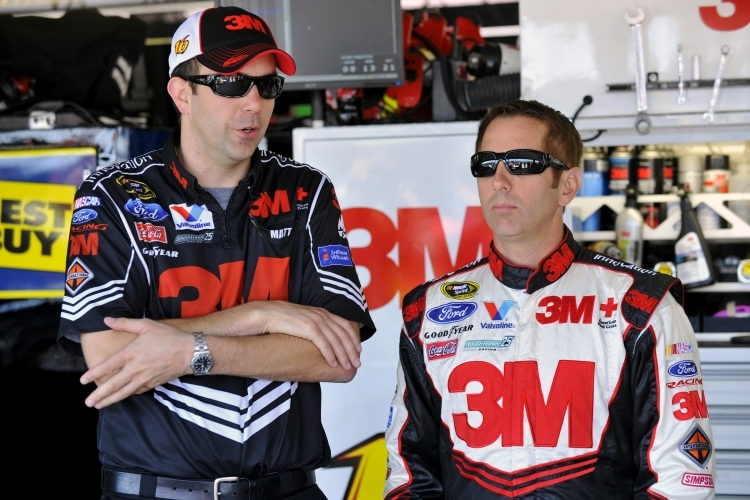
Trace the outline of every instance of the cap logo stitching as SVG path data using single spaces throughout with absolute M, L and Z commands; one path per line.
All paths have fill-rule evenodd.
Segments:
M 189 35 L 187 35 L 182 39 L 178 40 L 175 44 L 175 53 L 178 55 L 182 54 L 187 50 L 189 43 L 187 39 Z
M 224 26 L 229 30 L 238 30 L 245 29 L 256 30 L 266 34 L 267 33 L 261 21 L 253 18 L 249 15 L 232 15 L 225 17 L 224 21 L 228 24 Z

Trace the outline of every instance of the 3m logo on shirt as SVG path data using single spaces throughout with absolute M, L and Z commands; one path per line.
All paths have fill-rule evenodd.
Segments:
M 170 164 L 170 170 L 173 175 L 177 181 L 183 189 L 187 189 L 187 181 L 180 173 L 176 166 L 174 161 L 173 160 Z M 187 41 L 186 44 L 187 46 Z
M 673 412 L 674 417 L 678 420 L 682 421 L 686 420 L 690 420 L 694 418 L 706 418 L 709 416 L 705 399 L 705 394 L 703 390 L 692 390 L 688 392 L 679 392 L 674 394 L 672 398 L 672 405 L 679 405 L 679 408 Z
M 69 257 L 81 255 L 89 255 L 94 256 L 98 254 L 99 234 L 95 232 L 91 233 L 77 234 L 72 234 L 70 238 Z
M 425 310 L 426 304 L 426 300 L 424 296 L 422 296 L 415 303 L 410 304 L 403 308 L 403 317 L 405 322 L 409 322 L 418 317 L 421 312 Z
M 78 210 L 78 209 L 90 206 L 101 206 L 101 201 L 99 197 L 93 196 L 83 196 L 75 199 L 73 207 L 74 210 Z
M 562 323 L 591 324 L 593 319 L 593 314 L 595 299 L 594 295 L 582 296 L 579 303 L 577 296 L 550 296 L 544 297 L 539 301 L 538 306 L 544 310 L 536 313 L 536 319 L 541 324 Z
M 712 451 L 712 446 L 710 441 L 700 425 L 696 424 L 686 436 L 680 445 L 680 451 L 688 457 L 701 468 L 708 462 Z
M 169 205 L 174 221 L 176 230 L 188 230 L 197 231 L 209 229 L 214 229 L 213 215 L 211 211 L 207 209 L 205 205 L 194 205 L 190 206 L 186 204 Z
M 658 303 L 657 299 L 649 296 L 636 290 L 630 290 L 626 295 L 624 299 L 626 303 L 647 313 L 651 313 Z
M 259 198 L 253 201 L 250 207 L 249 213 L 255 217 L 266 218 L 272 215 L 278 215 L 281 213 L 288 213 L 291 209 L 287 191 L 283 190 L 276 190 L 274 194 L 273 198 L 266 192 L 261 193 Z
M 329 246 L 318 247 L 318 254 L 321 267 L 326 267 L 334 265 L 349 266 L 353 266 L 349 249 L 345 246 L 341 245 L 327 245 Z
M 94 275 L 77 257 L 67 269 L 66 278 L 66 288 L 73 296 L 78 291 L 89 281 L 94 277 Z
M 482 361 L 472 361 L 459 364 L 450 373 L 447 386 L 450 393 L 465 395 L 467 410 L 482 413 L 481 425 L 477 426 L 470 424 L 468 413 L 453 413 L 453 423 L 457 437 L 473 448 L 483 448 L 494 444 L 500 439 L 503 447 L 524 446 L 524 430 L 526 422 L 531 431 L 534 447 L 557 447 L 563 423 L 567 413 L 568 431 L 568 446 L 572 448 L 592 448 L 593 442 L 594 387 L 595 363 L 587 361 L 560 360 L 557 366 L 548 396 L 543 394 L 537 361 L 504 362 L 504 373 L 495 365 Z M 467 393 L 468 384 L 479 380 L 483 391 Z
M 457 351 L 458 341 L 456 340 L 448 340 L 450 341 L 439 342 L 427 345 L 426 345 L 428 361 L 431 361 L 437 359 L 441 359 L 455 356 Z
M 167 243 L 166 227 L 162 226 L 156 226 L 150 223 L 143 223 L 137 222 L 136 226 L 138 237 L 141 241 L 148 242 L 158 242 Z
M 692 346 L 690 342 L 680 343 L 670 344 L 666 346 L 666 356 L 692 353 L 693 351 Z
M 544 273 L 549 282 L 555 282 L 567 271 L 575 257 L 566 242 L 564 243 L 559 251 L 553 253 L 541 266 Z

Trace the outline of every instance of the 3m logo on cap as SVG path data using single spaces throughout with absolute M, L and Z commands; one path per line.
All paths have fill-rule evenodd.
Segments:
M 175 53 L 179 55 L 179 54 L 183 54 L 187 49 L 189 44 L 189 42 L 187 39 L 189 35 L 186 35 L 185 37 L 179 40 L 175 43 Z
M 712 446 L 707 436 L 700 426 L 697 423 L 688 434 L 680 445 L 680 451 L 701 467 L 705 466 L 709 459 L 712 451 Z
M 73 295 L 85 285 L 90 280 L 94 277 L 94 274 L 76 257 L 69 267 L 66 274 L 66 287 L 71 294 Z
M 178 230 L 189 230 L 198 231 L 208 229 L 214 229 L 213 216 L 212 212 L 207 209 L 205 205 L 195 205 L 189 206 L 186 204 L 169 205 L 170 210 L 174 219 L 175 228 Z
M 224 26 L 229 30 L 236 30 L 247 29 L 260 31 L 265 34 L 267 33 L 263 24 L 260 20 L 249 15 L 232 15 L 225 17 L 224 21 L 228 24 Z

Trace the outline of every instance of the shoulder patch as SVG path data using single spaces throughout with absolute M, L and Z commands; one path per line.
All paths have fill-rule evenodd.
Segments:
M 157 150 L 129 159 L 126 161 L 99 168 L 84 180 L 83 185 L 87 184 L 92 185 L 115 172 L 121 172 L 125 174 L 134 174 L 138 170 L 153 165 L 163 165 L 161 158 L 161 150 Z

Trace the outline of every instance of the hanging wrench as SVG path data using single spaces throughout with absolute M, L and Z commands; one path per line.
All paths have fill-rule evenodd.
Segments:
M 647 108 L 646 79 L 641 23 L 645 17 L 643 10 L 637 6 L 637 15 L 632 18 L 626 10 L 625 13 L 625 19 L 631 27 L 635 47 L 636 67 L 636 89 L 637 109 L 638 115 L 636 119 L 636 130 L 642 134 L 649 134 L 651 123 L 646 113 Z
M 683 79 L 684 67 L 682 49 L 682 45 L 678 45 L 678 52 L 677 56 L 678 66 L 678 85 L 679 95 L 677 100 L 678 104 L 683 104 L 686 102 L 686 98 L 684 88 L 684 77 Z
M 727 46 L 722 46 L 721 51 L 721 56 L 713 88 L 712 97 L 709 105 L 709 109 L 703 116 L 703 120 L 708 119 L 710 124 L 714 122 L 714 108 L 717 101 L 719 92 L 721 85 L 723 71 L 729 49 Z

